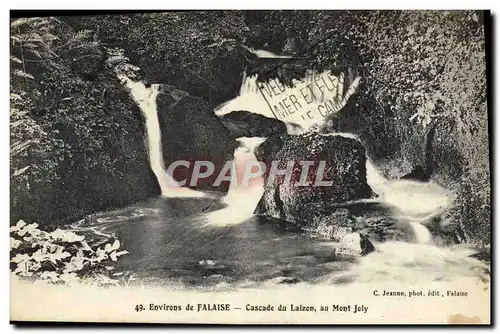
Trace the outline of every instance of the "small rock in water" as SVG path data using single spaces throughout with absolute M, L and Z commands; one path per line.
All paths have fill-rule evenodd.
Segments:
M 361 255 L 363 256 L 375 251 L 375 248 L 369 239 L 365 236 L 359 233 L 351 233 L 344 236 L 340 241 L 339 246 L 336 250 L 336 255 L 349 255 L 354 256 Z
M 295 284 L 299 282 L 299 279 L 294 277 L 277 276 L 279 277 L 272 278 L 269 282 L 273 284 Z
M 216 263 L 216 261 L 212 260 L 203 260 L 199 261 L 200 266 L 201 265 L 210 266 L 214 266 Z
M 375 251 L 375 247 L 374 246 L 367 236 L 360 234 L 360 239 L 361 255 L 363 256 Z
M 283 284 L 294 284 L 299 282 L 299 279 L 291 277 L 288 277 L 284 278 L 278 283 Z
M 488 251 L 480 251 L 472 255 L 469 256 L 476 259 L 477 259 L 484 262 L 491 262 L 491 253 Z

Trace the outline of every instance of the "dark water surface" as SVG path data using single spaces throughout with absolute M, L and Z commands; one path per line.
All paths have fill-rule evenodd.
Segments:
M 121 242 L 122 248 L 131 252 L 118 260 L 119 271 L 133 271 L 142 283 L 149 285 L 163 285 L 178 284 L 182 286 L 217 288 L 257 286 L 267 282 L 273 284 L 292 284 L 298 282 L 316 283 L 324 276 L 336 271 L 345 271 L 355 259 L 344 256 L 340 259 L 335 257 L 334 250 L 336 243 L 317 236 L 300 232 L 294 227 L 281 222 L 254 217 L 240 224 L 231 226 L 212 226 L 209 222 L 205 214 L 223 207 L 218 200 L 197 198 L 160 198 L 119 210 L 104 213 L 97 216 L 94 229 L 104 233 L 113 233 Z
M 477 277 L 484 281 L 489 275 L 489 266 L 472 257 L 474 250 L 464 245 L 439 246 L 432 242 L 422 242 L 409 238 L 399 241 L 389 239 L 375 244 L 376 251 L 364 257 L 334 254 L 338 243 L 308 232 L 303 232 L 293 225 L 276 220 L 254 217 L 235 225 L 223 226 L 207 218 L 211 212 L 225 213 L 230 211 L 216 211 L 225 208 L 220 199 L 206 198 L 158 198 L 122 209 L 98 214 L 90 226 L 81 225 L 76 229 L 85 234 L 90 243 L 109 242 L 110 238 L 117 237 L 121 243 L 121 247 L 130 253 L 120 257 L 114 269 L 121 279 L 132 274 L 135 280 L 129 284 L 137 285 L 216 290 L 247 288 L 271 288 L 287 284 L 340 284 L 356 282 L 374 282 L 416 284 L 425 281 L 452 281 L 466 277 Z M 358 215 L 357 220 L 370 225 L 376 233 L 379 229 L 394 235 L 415 233 L 414 222 L 401 221 L 389 228 L 382 223 L 394 218 L 382 203 L 356 203 L 348 208 L 351 215 Z M 417 223 L 424 232 L 429 233 L 426 228 Z M 234 217 L 228 216 L 228 222 L 234 222 Z

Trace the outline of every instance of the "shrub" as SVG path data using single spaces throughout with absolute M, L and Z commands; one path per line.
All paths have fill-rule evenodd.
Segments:
M 83 283 L 103 286 L 118 285 L 119 281 L 113 277 L 118 275 L 113 273 L 113 264 L 120 257 L 129 253 L 125 250 L 120 250 L 120 241 L 115 239 L 113 243 L 108 243 L 103 247 L 98 247 L 94 249 L 85 241 L 85 237 L 68 230 L 57 229 L 51 232 L 41 231 L 36 223 L 28 224 L 20 219 L 16 225 L 10 227 L 10 258 L 11 270 L 15 275 L 30 281 L 44 281 L 55 284 L 64 284 Z
M 491 246 L 491 219 L 490 214 L 491 210 L 490 203 L 490 192 L 488 191 L 490 186 L 488 177 L 475 177 L 468 170 L 460 182 L 460 185 L 454 205 L 451 211 L 451 217 L 460 227 L 464 241 L 484 251 L 489 251 Z

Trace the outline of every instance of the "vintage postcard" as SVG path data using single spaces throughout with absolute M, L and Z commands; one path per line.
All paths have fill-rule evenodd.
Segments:
M 11 321 L 217 324 L 491 324 L 491 195 L 487 81 L 490 13 L 486 11 L 355 11 L 346 10 L 274 11 L 224 11 L 104 12 L 92 15 L 63 12 L 10 12 L 10 221 Z

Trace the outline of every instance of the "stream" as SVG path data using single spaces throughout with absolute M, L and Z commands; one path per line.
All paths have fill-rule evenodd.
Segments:
M 465 277 L 478 277 L 486 265 L 470 256 L 475 251 L 465 245 L 438 247 L 432 243 L 432 236 L 425 224 L 429 217 L 440 214 L 450 204 L 453 194 L 433 183 L 386 179 L 368 158 L 366 167 L 368 184 L 379 196 L 375 199 L 360 201 L 351 205 L 348 210 L 356 211 L 370 202 L 386 208 L 390 218 L 399 220 L 407 233 L 415 235 L 414 242 L 388 241 L 375 244 L 376 251 L 363 257 L 336 254 L 339 243 L 313 233 L 306 233 L 286 222 L 254 216 L 253 211 L 263 192 L 263 181 L 257 180 L 247 187 L 231 186 L 227 195 L 218 197 L 178 186 L 166 173 L 161 154 L 161 141 L 155 102 L 157 91 L 154 84 L 150 89 L 125 77 L 121 77 L 141 109 L 146 120 L 149 154 L 151 166 L 161 186 L 163 196 L 118 210 L 97 214 L 91 226 L 76 225 L 77 230 L 90 230 L 100 236 L 113 235 L 121 241 L 122 248 L 130 251 L 117 262 L 117 272 L 133 272 L 140 283 L 149 286 L 167 286 L 214 290 L 237 289 L 247 287 L 271 287 L 280 284 L 347 284 L 353 282 L 393 281 L 409 283 L 428 281 L 452 280 Z M 234 151 L 235 169 L 247 162 L 256 160 L 254 150 L 266 138 L 238 138 L 241 146 Z M 255 99 L 255 90 L 247 89 L 248 93 L 223 106 L 228 110 L 235 110 Z M 352 137 L 350 134 L 328 134 Z

